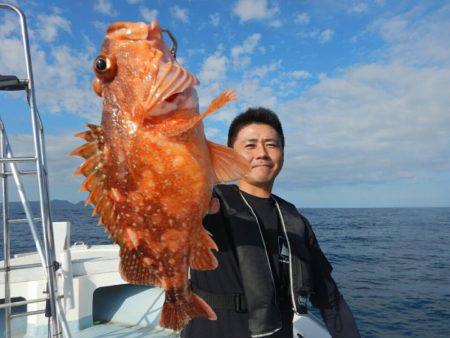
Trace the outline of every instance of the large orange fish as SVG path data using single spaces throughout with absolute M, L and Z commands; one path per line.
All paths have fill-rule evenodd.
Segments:
M 95 81 L 93 85 L 95 92 L 103 98 L 103 110 L 101 126 L 89 124 L 90 130 L 76 135 L 89 142 L 70 153 L 87 159 L 74 173 L 87 176 L 81 188 L 90 192 L 87 203 L 95 205 L 93 214 L 100 214 L 99 224 L 103 224 L 120 246 L 120 273 L 124 280 L 133 284 L 156 285 L 165 288 L 165 300 L 161 315 L 160 326 L 179 330 L 193 317 L 202 316 L 212 320 L 216 319 L 216 315 L 206 302 L 192 292 L 188 282 L 188 268 L 207 270 L 217 268 L 217 261 L 210 249 L 217 250 L 217 246 L 202 225 L 202 219 L 207 212 L 210 204 L 213 185 L 219 182 L 233 181 L 245 174 L 249 167 L 247 161 L 229 148 L 211 142 L 205 139 L 202 119 L 234 98 L 234 93 L 226 91 L 213 101 L 203 114 L 199 114 L 198 99 L 194 86 L 199 83 L 194 75 L 179 65 L 166 44 L 158 24 L 155 19 L 151 24 L 118 22 L 108 28 L 101 52 L 94 62 Z

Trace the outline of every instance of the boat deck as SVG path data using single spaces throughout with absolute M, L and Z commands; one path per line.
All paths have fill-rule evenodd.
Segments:
M 71 255 L 72 259 L 71 263 L 73 278 L 97 274 L 101 274 L 118 271 L 119 259 L 119 245 L 89 245 L 81 244 L 70 247 Z M 19 270 L 14 270 L 10 272 L 11 283 L 18 283 L 45 280 L 45 270 L 40 266 Z M 33 264 L 39 264 L 40 260 L 35 251 L 34 253 L 18 254 L 14 255 L 11 259 L 11 265 L 15 266 Z M 0 272 L 0 285 L 4 284 L 4 272 Z M 0 260 L 0 267 L 3 267 L 4 262 Z M 2 296 L 3 286 L 0 289 L 0 297 Z
M 115 324 L 108 323 L 104 324 L 96 325 L 73 334 L 73 338 L 98 338 L 103 337 L 126 338 L 176 338 L 180 336 L 178 334 L 168 330 L 156 329 L 151 329 L 147 327 L 128 327 Z

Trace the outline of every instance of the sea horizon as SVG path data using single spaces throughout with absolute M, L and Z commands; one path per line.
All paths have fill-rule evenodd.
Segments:
M 450 208 L 450 205 L 446 206 L 300 206 L 296 205 L 297 209 L 359 209 L 429 209 L 427 208 L 441 209 Z M 87 208 L 92 206 L 90 205 L 85 205 L 85 201 L 81 200 L 77 202 L 73 202 L 68 200 L 55 198 L 57 199 L 51 199 L 52 207 L 57 206 L 63 206 L 69 204 L 74 207 L 78 207 L 82 206 Z M 21 205 L 21 200 L 9 201 L 7 205 Z M 38 204 L 40 201 L 28 201 L 29 204 Z M 0 206 L 4 203 L 0 202 Z

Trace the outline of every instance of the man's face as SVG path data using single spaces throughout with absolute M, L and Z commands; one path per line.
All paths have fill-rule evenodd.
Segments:
M 276 177 L 282 168 L 283 162 L 283 152 L 280 138 L 276 130 L 266 124 L 253 123 L 242 128 L 237 135 L 233 148 L 250 162 L 251 171 L 242 179 L 250 184 L 261 187 L 262 186 L 272 185 Z

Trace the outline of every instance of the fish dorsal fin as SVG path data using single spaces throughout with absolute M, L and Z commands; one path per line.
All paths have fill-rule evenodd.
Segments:
M 247 160 L 239 154 L 232 149 L 207 140 L 209 149 L 210 155 L 211 160 L 214 171 L 218 181 L 217 183 L 231 182 L 239 179 L 243 176 L 250 170 L 250 166 Z
M 160 132 L 167 136 L 174 136 L 179 135 L 185 132 L 193 127 L 203 119 L 210 115 L 215 111 L 219 109 L 224 106 L 228 102 L 236 100 L 235 93 L 230 90 L 224 90 L 217 98 L 212 101 L 205 111 L 201 114 L 184 121 L 178 122 L 175 124 L 167 125 L 164 130 L 160 130 Z
M 93 215 L 100 214 L 98 225 L 105 224 L 105 231 L 108 230 L 111 236 L 115 238 L 118 243 L 126 242 L 130 243 L 129 236 L 125 236 L 124 226 L 117 220 L 116 203 L 122 199 L 119 189 L 108 189 L 102 171 L 105 154 L 105 149 L 102 142 L 103 134 L 102 126 L 88 124 L 89 130 L 81 133 L 76 134 L 76 136 L 84 139 L 89 142 L 81 146 L 69 154 L 71 156 L 80 156 L 87 160 L 73 173 L 87 176 L 80 189 L 88 191 L 89 195 L 86 204 L 92 204 L 95 206 L 93 210 Z

